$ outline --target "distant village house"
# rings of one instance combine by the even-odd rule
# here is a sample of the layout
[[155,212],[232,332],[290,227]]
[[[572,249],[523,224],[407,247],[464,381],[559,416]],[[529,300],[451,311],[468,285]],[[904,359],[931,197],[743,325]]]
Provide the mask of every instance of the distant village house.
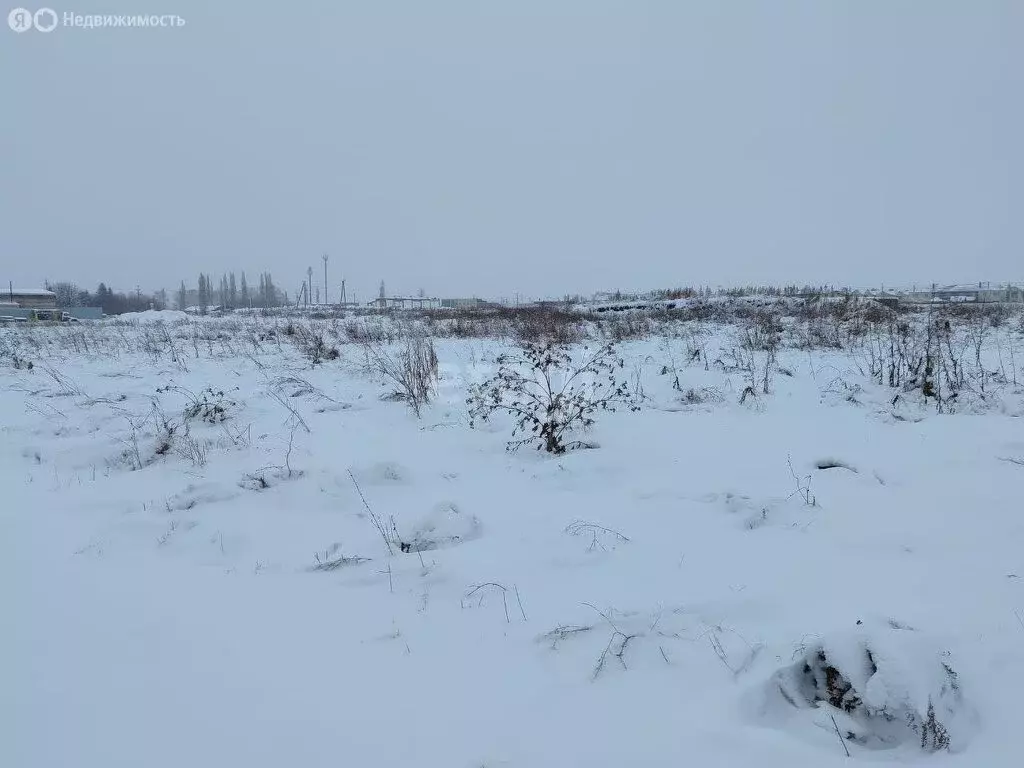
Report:
[[6,305],[24,308],[41,308],[46,309],[57,308],[57,297],[54,292],[43,289],[19,289],[11,286],[0,294],[0,302]]

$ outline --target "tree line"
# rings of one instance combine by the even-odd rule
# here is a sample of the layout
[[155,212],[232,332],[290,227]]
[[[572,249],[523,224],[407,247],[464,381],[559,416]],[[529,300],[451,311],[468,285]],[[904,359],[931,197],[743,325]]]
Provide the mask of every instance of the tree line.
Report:
[[245,272],[240,273],[240,279],[236,280],[235,272],[230,272],[221,276],[219,283],[215,288],[210,275],[203,273],[199,275],[196,287],[190,287],[182,280],[177,291],[176,304],[178,309],[198,312],[203,315],[210,311],[244,308],[260,308],[275,307],[287,304],[288,300],[287,293],[277,288],[270,273],[266,272],[260,274],[258,286],[250,287]]
[[[269,272],[260,273],[257,286],[249,286],[245,272],[240,273],[240,279],[233,272],[222,275],[216,287],[209,274],[201,273],[194,287],[182,280],[174,297],[173,306],[179,309],[205,314],[212,311],[246,308],[262,308],[282,306],[288,303],[287,293],[278,289]],[[112,315],[149,310],[163,310],[172,306],[166,291],[162,289],[152,292],[144,292],[137,287],[135,291],[123,292],[115,291],[104,282],[99,283],[95,291],[89,291],[70,281],[46,281],[45,288],[56,293],[56,306],[61,307],[100,307],[105,315]]]
[[104,282],[100,282],[94,293],[81,288],[73,282],[67,281],[48,282],[44,286],[56,294],[56,306],[63,308],[68,307],[99,307],[106,315],[114,315],[130,312],[135,312],[153,309],[159,310],[167,308],[167,296],[165,291],[145,292],[138,288],[133,292],[116,292]]

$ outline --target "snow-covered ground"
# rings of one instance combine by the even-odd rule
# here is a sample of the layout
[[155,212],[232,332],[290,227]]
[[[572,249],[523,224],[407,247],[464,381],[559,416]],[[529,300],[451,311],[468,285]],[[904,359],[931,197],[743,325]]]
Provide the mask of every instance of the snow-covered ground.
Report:
[[[586,438],[599,447],[553,456],[528,449],[506,452],[511,423],[500,418],[468,428],[468,388],[489,377],[507,340],[438,339],[438,395],[418,419],[369,371],[359,345],[340,344],[340,358],[313,366],[286,337],[157,314],[136,322],[0,331],[8,355],[0,362],[0,603],[3,609],[0,715],[0,766],[23,767],[339,766],[822,766],[892,761],[993,768],[1022,764],[1019,728],[1024,670],[1024,389],[1004,380],[985,405],[949,415],[867,380],[856,351],[781,349],[770,390],[743,399],[744,373],[687,358],[684,339],[648,338],[621,343],[622,377],[645,394],[642,410],[602,413]],[[1003,324],[986,340],[986,359],[1024,362],[1024,341],[1016,324]],[[713,327],[702,338],[711,361],[732,349],[735,328]],[[373,517],[414,545],[390,555]],[[163,420],[176,426],[170,441],[160,431]]]

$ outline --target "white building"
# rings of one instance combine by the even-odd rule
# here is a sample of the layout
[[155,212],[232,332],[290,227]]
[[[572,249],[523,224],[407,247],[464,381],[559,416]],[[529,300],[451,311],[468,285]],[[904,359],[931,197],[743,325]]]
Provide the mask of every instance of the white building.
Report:
[[12,304],[24,308],[55,308],[57,296],[54,292],[43,289],[21,289],[10,287],[0,293],[0,300],[7,304]]

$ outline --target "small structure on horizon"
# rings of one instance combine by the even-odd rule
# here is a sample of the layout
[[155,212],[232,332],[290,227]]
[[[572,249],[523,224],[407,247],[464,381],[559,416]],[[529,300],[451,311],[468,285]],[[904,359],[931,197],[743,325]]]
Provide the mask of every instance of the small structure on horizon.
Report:
[[0,295],[0,300],[6,305],[12,305],[22,308],[32,308],[49,309],[56,308],[57,297],[55,292],[43,289],[19,289],[10,284]]
[[479,309],[496,306],[493,303],[477,298],[450,298],[448,299],[441,299],[439,304],[440,308],[449,309]]
[[[379,309],[433,309],[443,306],[443,301],[437,298],[423,297],[388,297],[381,295],[367,303],[367,306],[373,307]],[[383,282],[381,287],[383,290]]]
[[1024,288],[1011,284],[996,284],[980,282],[976,284],[949,285],[937,286],[930,289],[915,290],[901,294],[902,301],[909,303],[1024,303]]

